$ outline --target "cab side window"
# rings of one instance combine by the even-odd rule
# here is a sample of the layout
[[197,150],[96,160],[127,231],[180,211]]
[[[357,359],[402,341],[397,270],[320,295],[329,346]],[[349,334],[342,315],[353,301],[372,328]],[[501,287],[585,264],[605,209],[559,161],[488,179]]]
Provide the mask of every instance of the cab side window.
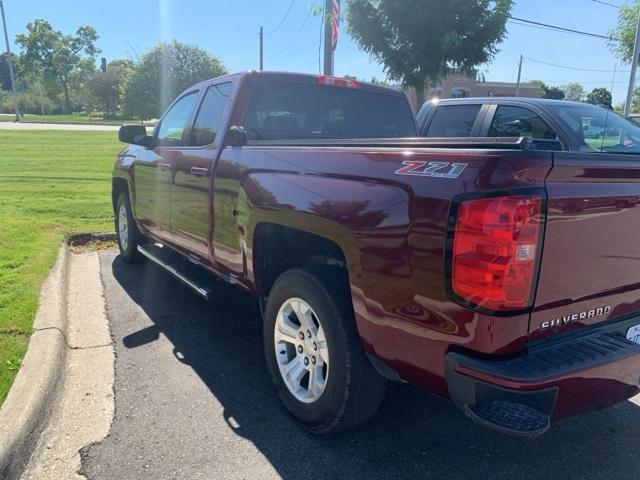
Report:
[[191,133],[190,145],[195,146],[204,146],[214,143],[224,112],[231,94],[232,86],[232,82],[228,82],[220,84],[213,85],[208,88],[203,99],[197,114]]
[[437,107],[425,137],[469,137],[471,133],[474,123],[482,105],[478,104],[472,104],[468,105],[442,105]]
[[488,137],[528,137],[537,140],[557,140],[557,136],[553,129],[538,115],[534,112],[526,108],[521,107],[504,105],[498,107],[495,114],[488,133]]
[[183,134],[188,125],[197,97],[197,91],[186,94],[173,104],[163,117],[159,126],[158,126],[156,135],[162,144],[173,145],[179,146],[183,145]]

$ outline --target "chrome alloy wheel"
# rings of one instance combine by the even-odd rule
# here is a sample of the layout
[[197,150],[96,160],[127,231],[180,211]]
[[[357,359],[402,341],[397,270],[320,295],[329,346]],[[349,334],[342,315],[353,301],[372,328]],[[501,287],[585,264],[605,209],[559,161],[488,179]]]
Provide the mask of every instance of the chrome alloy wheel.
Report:
[[127,211],[125,205],[121,204],[119,209],[118,216],[118,234],[120,245],[123,250],[126,250],[128,245],[128,220]]
[[290,298],[283,303],[277,315],[274,331],[274,342],[276,357],[280,373],[285,384],[293,396],[298,400],[305,403],[313,403],[320,398],[327,384],[329,372],[329,354],[326,340],[320,320],[308,303],[299,298]]

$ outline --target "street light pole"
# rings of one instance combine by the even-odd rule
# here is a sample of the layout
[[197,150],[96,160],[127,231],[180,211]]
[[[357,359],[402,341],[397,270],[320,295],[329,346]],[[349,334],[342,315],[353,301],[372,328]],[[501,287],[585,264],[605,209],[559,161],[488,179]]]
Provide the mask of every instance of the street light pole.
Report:
[[5,43],[6,44],[7,60],[9,66],[9,70],[11,85],[14,107],[15,117],[15,121],[18,122],[20,121],[20,115],[17,96],[15,77],[13,62],[11,54],[6,23],[3,4],[2,0],[0,0],[0,14],[2,18],[2,22],[3,26]]
[[630,114],[632,101],[633,101],[633,95],[635,87],[636,72],[639,58],[640,50],[640,16],[637,22],[636,29],[635,40],[632,60],[630,78],[628,88],[627,96],[625,104],[624,113],[627,117]]

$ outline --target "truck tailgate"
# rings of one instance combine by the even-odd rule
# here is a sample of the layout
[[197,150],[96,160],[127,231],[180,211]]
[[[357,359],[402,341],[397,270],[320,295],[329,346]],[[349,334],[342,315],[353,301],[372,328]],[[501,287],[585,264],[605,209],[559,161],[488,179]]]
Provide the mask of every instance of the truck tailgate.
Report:
[[563,153],[554,154],[554,166],[547,178],[548,213],[539,279],[534,307],[530,322],[530,338],[534,340],[571,329],[619,318],[640,310],[640,156],[593,153]]

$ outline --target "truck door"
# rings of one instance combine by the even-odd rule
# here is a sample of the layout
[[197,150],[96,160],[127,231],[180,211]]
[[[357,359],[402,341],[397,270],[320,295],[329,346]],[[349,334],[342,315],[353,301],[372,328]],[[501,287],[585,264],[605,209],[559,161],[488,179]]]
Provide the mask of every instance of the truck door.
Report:
[[171,184],[173,183],[172,158],[179,154],[179,149],[183,142],[183,136],[192,114],[198,95],[196,90],[187,93],[174,102],[164,115],[156,129],[156,136],[160,142],[160,146],[153,148],[141,150],[134,162],[135,192],[135,213],[138,220],[150,233],[162,239],[171,240],[170,225]]
[[209,247],[210,229],[213,224],[213,218],[209,193],[212,186],[212,172],[224,138],[221,126],[224,115],[230,105],[229,101],[232,89],[232,82],[226,81],[212,84],[206,89],[199,106],[192,126],[187,133],[186,146],[179,149],[178,153],[171,158],[171,165],[174,176],[171,194],[171,228],[174,243],[197,255],[206,264],[213,261],[213,251]]

